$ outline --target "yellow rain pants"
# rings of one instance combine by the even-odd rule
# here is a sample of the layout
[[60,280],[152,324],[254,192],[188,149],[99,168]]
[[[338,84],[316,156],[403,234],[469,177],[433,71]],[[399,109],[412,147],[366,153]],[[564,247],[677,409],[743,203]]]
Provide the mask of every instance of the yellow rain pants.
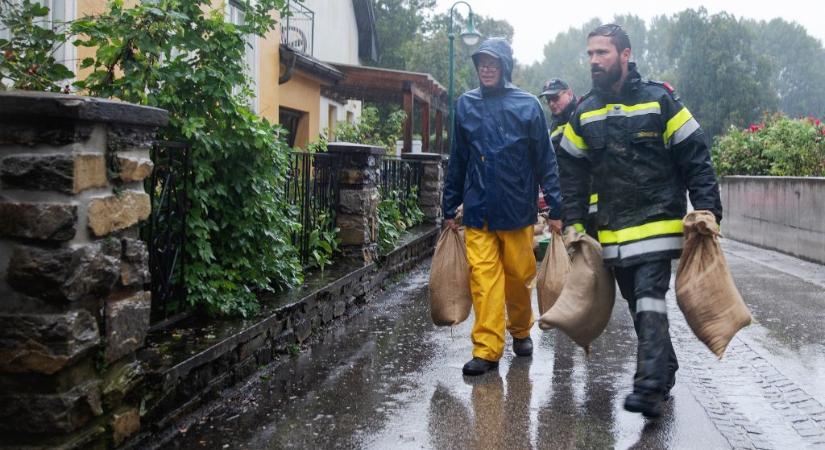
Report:
[[472,330],[473,356],[490,361],[498,361],[503,354],[505,333],[505,327],[513,337],[521,339],[527,337],[534,322],[532,311],[529,284],[536,274],[536,262],[532,247],[533,225],[521,229],[504,231],[488,231],[486,226],[482,229],[466,227],[465,232],[467,254],[471,275],[470,280],[475,318],[475,322]]

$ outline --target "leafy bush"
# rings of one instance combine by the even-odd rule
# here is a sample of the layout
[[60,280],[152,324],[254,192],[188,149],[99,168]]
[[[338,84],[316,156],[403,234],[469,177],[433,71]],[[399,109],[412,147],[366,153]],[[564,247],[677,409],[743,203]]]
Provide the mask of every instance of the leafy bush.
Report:
[[[378,215],[379,249],[380,253],[385,254],[394,249],[402,233],[408,229],[423,222],[424,215],[419,206],[417,188],[414,187],[405,197],[401,191],[391,191],[383,193],[378,209]],[[403,203],[404,209],[400,208]]]
[[[0,29],[9,30],[10,39],[0,39],[0,79],[9,79],[11,89],[47,91],[58,92],[64,90],[63,83],[75,75],[67,68],[56,62],[54,56],[55,49],[66,41],[66,35],[63,31],[64,24],[58,24],[57,30],[38,24],[48,18],[49,8],[28,0],[20,2],[9,0],[0,0]],[[6,85],[0,82],[0,89]]]
[[77,44],[96,48],[95,58],[85,58],[80,65],[93,71],[77,85],[91,95],[119,98],[131,102],[163,108],[170,112],[170,125],[164,132],[167,139],[189,141],[192,145],[191,168],[193,176],[189,192],[187,258],[185,277],[189,301],[214,314],[238,314],[247,316],[259,309],[255,291],[290,287],[302,282],[301,267],[296,250],[289,241],[289,236],[300,229],[295,208],[286,202],[283,187],[289,149],[280,137],[281,129],[256,115],[250,108],[249,80],[244,67],[245,35],[263,36],[275,28],[275,21],[270,15],[271,10],[284,8],[284,0],[241,1],[245,14],[245,25],[235,25],[225,22],[222,8],[214,9],[211,0],[162,0],[138,3],[134,8],[124,8],[122,0],[110,2],[110,9],[99,16],[75,21],[71,31],[83,37]]
[[362,113],[358,122],[353,123],[339,122],[334,131],[336,141],[379,146],[383,147],[391,154],[395,154],[396,142],[400,137],[406,116],[405,111],[399,110],[391,112],[383,121],[379,116],[379,110],[373,106],[367,106],[362,109]]
[[334,254],[339,250],[340,239],[338,235],[339,229],[337,228],[331,229],[332,215],[328,212],[316,212],[313,219],[314,227],[309,236],[309,255],[311,259],[309,262],[309,267],[318,267],[323,271],[326,265],[330,264]]
[[764,123],[752,125],[743,130],[731,127],[727,134],[717,139],[712,149],[712,155],[717,172],[721,175],[759,175],[782,176],[825,176],[825,126],[820,120],[813,118],[791,119],[781,115],[767,116]]

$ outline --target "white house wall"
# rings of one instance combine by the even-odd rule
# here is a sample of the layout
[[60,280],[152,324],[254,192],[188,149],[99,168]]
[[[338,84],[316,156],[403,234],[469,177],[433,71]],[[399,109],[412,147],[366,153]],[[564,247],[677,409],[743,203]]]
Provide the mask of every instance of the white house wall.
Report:
[[347,112],[351,113],[352,119],[355,123],[360,119],[362,103],[357,100],[348,100],[347,103],[343,104],[331,99],[321,96],[320,121],[320,130],[323,135],[330,126],[329,115],[330,106],[335,107],[335,114],[333,120],[336,124],[340,122],[347,122]]
[[314,26],[314,57],[325,62],[358,65],[358,32],[352,0],[304,0],[304,5],[315,13]]

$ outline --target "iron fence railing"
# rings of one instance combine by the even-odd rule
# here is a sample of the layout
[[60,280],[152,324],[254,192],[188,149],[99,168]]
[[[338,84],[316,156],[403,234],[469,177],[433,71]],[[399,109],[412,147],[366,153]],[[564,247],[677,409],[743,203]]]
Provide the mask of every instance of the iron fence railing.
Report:
[[[412,161],[394,157],[383,157],[380,178],[380,191],[382,198],[390,198],[395,192],[403,200],[408,199],[411,193],[419,194],[423,170],[423,164],[419,161]],[[405,214],[407,205],[404,200],[399,203],[401,212]]]
[[151,158],[154,164],[153,174],[145,181],[145,188],[151,197],[152,211],[150,218],[143,224],[142,235],[148,246],[152,301],[151,321],[154,328],[162,327],[165,323],[173,322],[183,314],[187,314],[186,291],[183,274],[186,262],[185,254],[190,164],[190,145],[184,142],[168,141],[157,141],[151,151]]
[[286,45],[295,50],[311,56],[314,56],[314,12],[305,6],[293,0],[288,0],[287,7],[288,12],[282,21],[281,36],[281,43]]
[[301,228],[291,236],[292,244],[298,248],[302,265],[307,266],[310,256],[312,230],[330,231],[335,229],[336,217],[336,211],[338,200],[338,171],[340,160],[337,154],[323,153],[293,152],[290,156],[290,162],[285,183],[285,192],[288,202],[297,208],[297,220],[301,223]]

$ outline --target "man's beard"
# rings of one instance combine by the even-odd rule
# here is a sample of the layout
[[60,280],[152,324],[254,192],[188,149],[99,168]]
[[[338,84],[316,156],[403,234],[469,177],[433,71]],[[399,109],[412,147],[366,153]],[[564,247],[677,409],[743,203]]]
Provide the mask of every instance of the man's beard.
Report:
[[591,66],[591,75],[593,87],[599,90],[606,91],[611,90],[614,84],[621,79],[622,72],[620,63],[616,62],[613,66],[607,68],[606,71],[594,71]]

